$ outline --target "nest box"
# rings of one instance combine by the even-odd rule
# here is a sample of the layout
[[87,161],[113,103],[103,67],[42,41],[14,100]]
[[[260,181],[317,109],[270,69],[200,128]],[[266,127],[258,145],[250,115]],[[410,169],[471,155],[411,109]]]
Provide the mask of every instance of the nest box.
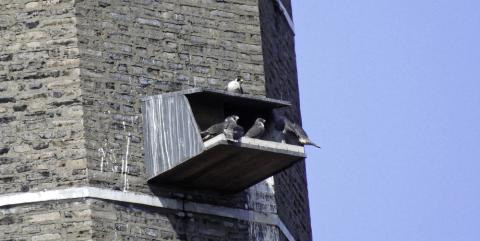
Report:
[[267,119],[266,126],[273,125],[271,116],[274,109],[289,106],[290,102],[244,94],[236,94],[222,91],[199,88],[195,88],[187,90],[143,98],[142,110],[144,123],[144,145],[146,169],[151,185],[161,185],[174,186],[187,189],[208,190],[229,193],[241,191],[289,167],[305,157],[303,146],[292,145],[278,142],[268,138],[258,139],[244,137],[238,142],[228,142],[223,133],[203,142],[200,132],[213,124],[221,122],[228,116],[234,114],[240,117],[239,124],[247,130],[254,122],[258,116]]

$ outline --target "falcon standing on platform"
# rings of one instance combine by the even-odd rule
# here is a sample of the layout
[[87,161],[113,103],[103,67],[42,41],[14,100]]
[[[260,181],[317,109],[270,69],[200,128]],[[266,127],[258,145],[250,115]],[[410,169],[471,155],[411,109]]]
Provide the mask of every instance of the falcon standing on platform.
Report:
[[211,126],[206,130],[201,132],[202,139],[205,140],[209,139],[219,134],[224,133],[227,128],[233,128],[233,125],[236,125],[236,121],[240,118],[238,116],[234,115],[230,116],[228,116],[223,122],[217,123]]
[[243,91],[242,84],[244,80],[243,78],[239,76],[236,79],[229,82],[228,83],[226,87],[226,89],[228,92],[235,93],[243,94],[244,93]]
[[225,126],[223,132],[225,135],[227,140],[235,142],[238,142],[244,134],[244,128],[237,124],[237,122],[239,118],[236,114],[231,116],[227,117],[225,121]]
[[257,118],[255,122],[252,126],[247,132],[245,136],[248,137],[253,138],[257,138],[261,137],[264,133],[265,129],[265,124],[266,120],[262,118]]

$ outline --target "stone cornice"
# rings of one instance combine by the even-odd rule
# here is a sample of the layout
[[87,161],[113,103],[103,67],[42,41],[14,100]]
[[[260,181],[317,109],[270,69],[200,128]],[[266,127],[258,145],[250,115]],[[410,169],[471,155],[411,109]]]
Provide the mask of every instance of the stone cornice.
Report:
[[65,189],[51,190],[37,192],[15,193],[0,195],[0,207],[33,203],[52,201],[86,198],[90,198],[136,204],[168,209],[179,210],[186,212],[198,213],[223,217],[270,225],[277,226],[286,238],[290,241],[295,241],[295,239],[278,215],[270,213],[264,213],[255,211],[232,208],[220,206],[186,201],[175,199],[131,192],[125,192],[99,188],[93,187],[78,187]]

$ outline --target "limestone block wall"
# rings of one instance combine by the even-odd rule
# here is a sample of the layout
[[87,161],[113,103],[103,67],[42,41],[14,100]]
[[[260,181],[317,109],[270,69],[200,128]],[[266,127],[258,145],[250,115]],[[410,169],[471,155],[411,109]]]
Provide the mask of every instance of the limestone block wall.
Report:
[[[272,0],[227,0],[223,1],[169,0],[1,0],[0,5],[0,202],[5,194],[26,193],[86,186],[92,186],[125,193],[142,193],[155,196],[172,198],[181,202],[205,203],[244,211],[248,210],[271,214],[278,213],[292,234],[300,240],[311,240],[307,193],[304,163],[300,164],[246,191],[231,196],[201,191],[187,192],[173,188],[148,186],[144,163],[140,97],[198,86],[222,89],[226,82],[241,74],[246,79],[245,88],[248,93],[292,101],[294,107],[288,113],[296,120],[300,120],[293,34]],[[0,231],[2,240],[274,240],[287,240],[277,227],[233,218],[104,200],[88,197],[80,199],[69,199],[0,206]],[[291,11],[289,0],[284,0],[287,9]]]
[[36,191],[45,189],[86,184],[86,154],[83,138],[83,115],[79,71],[79,50],[77,44],[76,22],[73,0],[39,1],[13,0],[1,0],[0,5],[0,193]]
[[[199,86],[223,89],[226,82],[241,74],[246,80],[245,91],[254,94],[264,94],[263,58],[257,1],[248,0],[238,1],[150,1],[146,0],[124,1],[77,1],[76,12],[78,23],[78,35],[81,60],[81,72],[86,142],[89,170],[89,181],[92,185],[120,190],[151,193],[153,187],[146,186],[143,156],[143,143],[140,99],[145,96]],[[214,201],[223,205],[245,207],[245,202],[232,201],[232,197],[206,197],[200,199],[207,202]],[[161,190],[154,190],[161,193],[166,193]],[[193,193],[192,198],[197,199]]]
[[92,227],[93,223],[89,201],[83,200],[69,200],[67,201],[45,202],[41,203],[29,204],[0,208],[0,240],[30,241],[43,240],[92,240]]
[[171,210],[159,209],[148,207],[118,203],[107,202],[99,200],[93,200],[91,203],[92,210],[93,230],[93,240],[190,240],[194,241],[201,240],[223,240],[240,241],[249,240],[249,236],[250,224],[245,221],[183,212]]

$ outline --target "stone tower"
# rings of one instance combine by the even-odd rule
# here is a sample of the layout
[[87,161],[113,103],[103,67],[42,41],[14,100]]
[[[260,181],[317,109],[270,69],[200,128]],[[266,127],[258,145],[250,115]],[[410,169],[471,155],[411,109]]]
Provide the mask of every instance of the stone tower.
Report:
[[197,86],[222,89],[226,82],[239,75],[245,78],[244,90],[251,94],[290,101],[293,106],[286,111],[293,120],[300,121],[299,98],[294,47],[294,33],[290,0],[0,0],[0,240],[293,240],[309,241],[311,237],[307,187],[304,161],[238,194],[222,194],[198,190],[186,192],[169,187],[151,186],[146,182],[143,147],[143,130],[140,98],[147,96],[185,89]]

